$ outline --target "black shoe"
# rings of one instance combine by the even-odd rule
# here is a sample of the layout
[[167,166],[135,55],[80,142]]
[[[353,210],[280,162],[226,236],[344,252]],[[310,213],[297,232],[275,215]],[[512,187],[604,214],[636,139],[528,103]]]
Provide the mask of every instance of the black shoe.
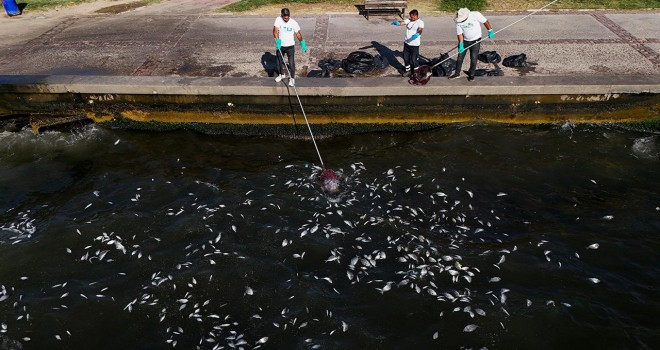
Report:
[[473,81],[474,80],[474,76],[468,76],[467,79],[469,81]]
[[455,73],[447,78],[450,80],[453,80],[458,78],[460,77],[460,73]]

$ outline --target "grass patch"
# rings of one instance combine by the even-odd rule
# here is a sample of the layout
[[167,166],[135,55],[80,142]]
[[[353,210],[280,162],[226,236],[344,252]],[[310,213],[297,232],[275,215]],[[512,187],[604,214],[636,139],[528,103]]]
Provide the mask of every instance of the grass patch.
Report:
[[263,6],[270,5],[280,4],[285,7],[289,4],[316,4],[321,3],[344,4],[354,4],[360,0],[337,0],[333,1],[323,0],[291,0],[287,1],[269,0],[243,0],[224,7],[221,9],[230,12],[242,12],[252,10]]
[[[26,11],[40,10],[44,10],[54,8],[60,6],[67,6],[76,5],[80,4],[85,3],[95,2],[97,0],[18,0],[17,3],[23,3],[27,4],[25,8]],[[148,4],[158,3],[163,0],[135,0]]]
[[33,10],[41,10],[60,6],[71,5],[75,5],[87,2],[91,2],[95,0],[24,0],[22,1],[16,1],[19,3],[24,3],[28,5],[24,9],[28,11]]
[[[552,0],[409,0],[407,10],[418,8],[434,11],[454,12],[461,7],[466,7],[472,10],[482,11],[486,10],[503,11],[537,9],[549,3]],[[547,8],[550,10],[565,9],[631,9],[660,8],[660,0],[560,0]],[[363,0],[291,0],[287,1],[275,0],[243,0],[224,7],[218,10],[229,12],[244,12],[257,9],[261,7],[278,5],[284,7],[291,5],[311,4],[344,5],[350,10],[353,6],[362,4]]]
[[453,12],[457,11],[459,8],[463,8],[465,7],[471,10],[479,11],[484,10],[488,8],[488,1],[484,0],[440,0],[438,5],[438,9],[442,11]]
[[[538,8],[552,1],[534,0],[409,0],[409,10],[416,7],[449,12],[455,12],[458,8],[466,7],[472,10],[524,10]],[[660,8],[660,0],[560,0],[547,9],[631,9]],[[276,0],[243,0],[224,7],[220,10],[231,12],[244,12],[267,6],[278,5],[285,7],[291,4],[311,4],[346,5],[348,9],[357,4],[362,4],[363,0],[290,0],[286,1]],[[17,2],[27,4],[25,9],[28,11],[49,9],[60,6],[74,5],[92,2],[96,0],[20,0]],[[162,0],[141,0],[149,4],[162,2]]]

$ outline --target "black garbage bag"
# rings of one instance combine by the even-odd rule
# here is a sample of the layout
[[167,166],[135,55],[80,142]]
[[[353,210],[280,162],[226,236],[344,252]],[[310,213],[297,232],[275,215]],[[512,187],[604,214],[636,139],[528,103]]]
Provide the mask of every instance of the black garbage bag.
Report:
[[502,70],[500,69],[476,69],[474,73],[474,76],[502,76],[503,74]]
[[503,65],[507,67],[524,67],[526,64],[526,54],[523,53],[519,55],[515,55],[507,57],[503,60]]
[[343,67],[346,72],[353,74],[362,74],[367,73],[371,71],[375,68],[374,59],[373,55],[363,51],[356,51],[349,54],[347,58],[343,62]]
[[501,56],[495,51],[484,51],[478,55],[478,60],[485,63],[499,63],[501,60]]
[[329,59],[327,60],[323,60],[319,61],[318,65],[322,70],[330,72],[342,68],[343,64],[342,60]]
[[[454,72],[456,65],[456,60],[449,58],[448,54],[442,54],[440,57],[433,60],[429,64],[436,67],[433,68],[433,76],[450,76]],[[436,65],[440,62],[443,62],[438,65]]]

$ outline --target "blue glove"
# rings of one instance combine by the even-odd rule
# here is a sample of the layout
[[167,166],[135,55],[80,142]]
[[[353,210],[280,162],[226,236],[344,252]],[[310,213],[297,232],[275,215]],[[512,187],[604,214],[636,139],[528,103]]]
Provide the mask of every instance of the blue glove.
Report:
[[420,35],[419,33],[416,33],[411,36],[409,41],[411,42],[417,39]]
[[400,22],[398,21],[394,21],[390,24],[392,25],[399,26],[400,24]]
[[493,29],[489,29],[491,30],[488,30],[488,37],[489,39],[494,37],[495,34]]
[[281,39],[277,38],[275,39],[276,43],[276,50],[279,50],[281,47],[282,42]]
[[303,39],[300,43],[301,44],[301,48],[303,53],[306,53],[308,50],[306,43],[307,42]]
[[464,44],[462,41],[460,43],[459,41],[458,50],[459,54],[461,54],[465,51]]

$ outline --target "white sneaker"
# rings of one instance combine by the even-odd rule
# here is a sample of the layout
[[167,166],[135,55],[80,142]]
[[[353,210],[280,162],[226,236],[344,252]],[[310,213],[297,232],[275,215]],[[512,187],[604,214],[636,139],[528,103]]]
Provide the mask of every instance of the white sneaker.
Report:
[[277,82],[281,82],[284,77],[285,79],[285,76],[281,74],[279,75],[275,78],[276,83]]
[[295,85],[295,80],[294,78],[290,78],[289,81],[288,85],[292,87]]

